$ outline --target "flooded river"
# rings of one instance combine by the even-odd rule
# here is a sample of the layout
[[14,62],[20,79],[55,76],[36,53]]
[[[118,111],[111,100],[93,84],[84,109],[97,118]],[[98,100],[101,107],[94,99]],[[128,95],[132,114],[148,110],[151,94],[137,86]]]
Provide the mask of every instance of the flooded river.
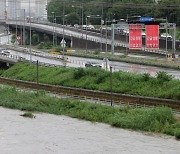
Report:
[[145,134],[138,132],[130,131],[122,129],[113,128],[108,125],[84,121],[63,116],[59,116],[48,114],[35,113],[36,117],[35,119],[31,119],[20,116],[23,112],[22,111],[0,108],[0,153],[3,154],[105,154],[131,154],[129,153],[138,154],[179,154],[180,150],[180,141],[176,141],[175,139],[168,136],[150,135]]

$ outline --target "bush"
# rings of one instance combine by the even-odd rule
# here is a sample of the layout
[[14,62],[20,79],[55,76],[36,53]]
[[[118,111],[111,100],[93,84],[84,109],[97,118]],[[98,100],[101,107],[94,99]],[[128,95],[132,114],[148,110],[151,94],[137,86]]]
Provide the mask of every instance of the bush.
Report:
[[58,46],[53,49],[56,51],[57,51],[61,52],[63,49],[61,46]]
[[144,73],[142,77],[142,80],[145,81],[149,81],[150,77],[151,78],[149,73]]
[[75,79],[79,79],[84,76],[85,76],[85,72],[83,68],[79,68],[74,70],[73,78]]
[[44,48],[44,44],[46,43],[42,42],[38,44],[37,48],[39,49],[43,49]]
[[11,43],[15,43],[16,39],[16,35],[12,35],[11,39]]
[[178,139],[179,141],[180,137],[180,129],[178,129],[175,134],[176,139]]
[[171,81],[173,79],[172,75],[169,75],[165,72],[161,71],[156,74],[158,75],[156,75],[158,80],[162,82],[169,81]]

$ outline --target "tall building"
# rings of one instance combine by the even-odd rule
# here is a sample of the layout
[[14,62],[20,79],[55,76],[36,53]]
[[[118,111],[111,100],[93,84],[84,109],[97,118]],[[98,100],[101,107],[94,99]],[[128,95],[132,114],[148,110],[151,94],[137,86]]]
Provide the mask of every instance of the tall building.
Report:
[[13,1],[8,1],[7,4],[7,14],[9,19],[16,19],[17,16],[18,18],[18,12],[21,7],[21,3],[20,0],[11,0]]
[[4,17],[5,14],[6,6],[6,0],[0,0],[0,19],[5,19],[5,15]]
[[35,18],[38,18],[47,19],[47,10],[46,9],[47,5],[47,1],[45,0],[35,0],[35,4],[36,10]]

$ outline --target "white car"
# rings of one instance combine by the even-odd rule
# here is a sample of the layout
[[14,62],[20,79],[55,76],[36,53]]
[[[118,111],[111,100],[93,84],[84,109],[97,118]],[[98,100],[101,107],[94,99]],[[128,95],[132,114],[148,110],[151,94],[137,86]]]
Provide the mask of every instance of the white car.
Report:
[[[166,38],[166,33],[163,33],[159,36],[162,38]],[[172,39],[172,36],[171,35],[167,33],[167,37],[168,39]]]
[[85,65],[85,67],[97,67],[101,68],[102,66],[102,64],[95,62],[86,62]]

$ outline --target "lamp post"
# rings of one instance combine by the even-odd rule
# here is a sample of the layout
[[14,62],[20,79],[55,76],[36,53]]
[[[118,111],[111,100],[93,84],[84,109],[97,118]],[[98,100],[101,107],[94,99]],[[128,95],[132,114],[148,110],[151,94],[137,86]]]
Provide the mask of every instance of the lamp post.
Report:
[[32,63],[32,55],[31,42],[31,13],[30,8],[31,10],[30,0],[29,1],[29,15],[30,29],[30,34],[29,32],[30,37],[30,41],[28,42],[30,42],[30,46],[29,50],[30,54],[30,60]]
[[[25,9],[16,9],[16,12],[18,10],[23,11],[23,38],[22,36],[23,40],[23,44],[25,48]],[[16,15],[17,15],[17,14],[16,13]],[[16,18],[17,18],[17,17],[16,16]]]
[[86,54],[87,52],[87,24],[88,16],[86,16]]
[[90,16],[86,16],[86,54],[87,52],[87,28],[88,18],[100,18],[101,20],[101,39],[100,48],[102,51],[102,16],[98,15],[88,15]]
[[80,5],[82,6],[76,6],[72,5],[73,8],[80,8],[81,10],[81,31],[82,35],[81,44],[81,48],[83,45],[83,16],[84,18],[83,11],[83,4]]
[[55,39],[55,24],[56,20],[54,19],[56,19],[55,14],[55,12],[52,12],[53,16],[53,47],[54,49]]
[[110,66],[110,88],[111,100],[111,107],[112,105],[112,66]]
[[64,58],[64,53],[65,47],[64,34],[64,3],[63,6],[63,60]]
[[15,15],[16,27],[16,37],[15,41],[16,39],[15,46],[17,46],[17,13],[16,4],[16,0],[15,2]]

